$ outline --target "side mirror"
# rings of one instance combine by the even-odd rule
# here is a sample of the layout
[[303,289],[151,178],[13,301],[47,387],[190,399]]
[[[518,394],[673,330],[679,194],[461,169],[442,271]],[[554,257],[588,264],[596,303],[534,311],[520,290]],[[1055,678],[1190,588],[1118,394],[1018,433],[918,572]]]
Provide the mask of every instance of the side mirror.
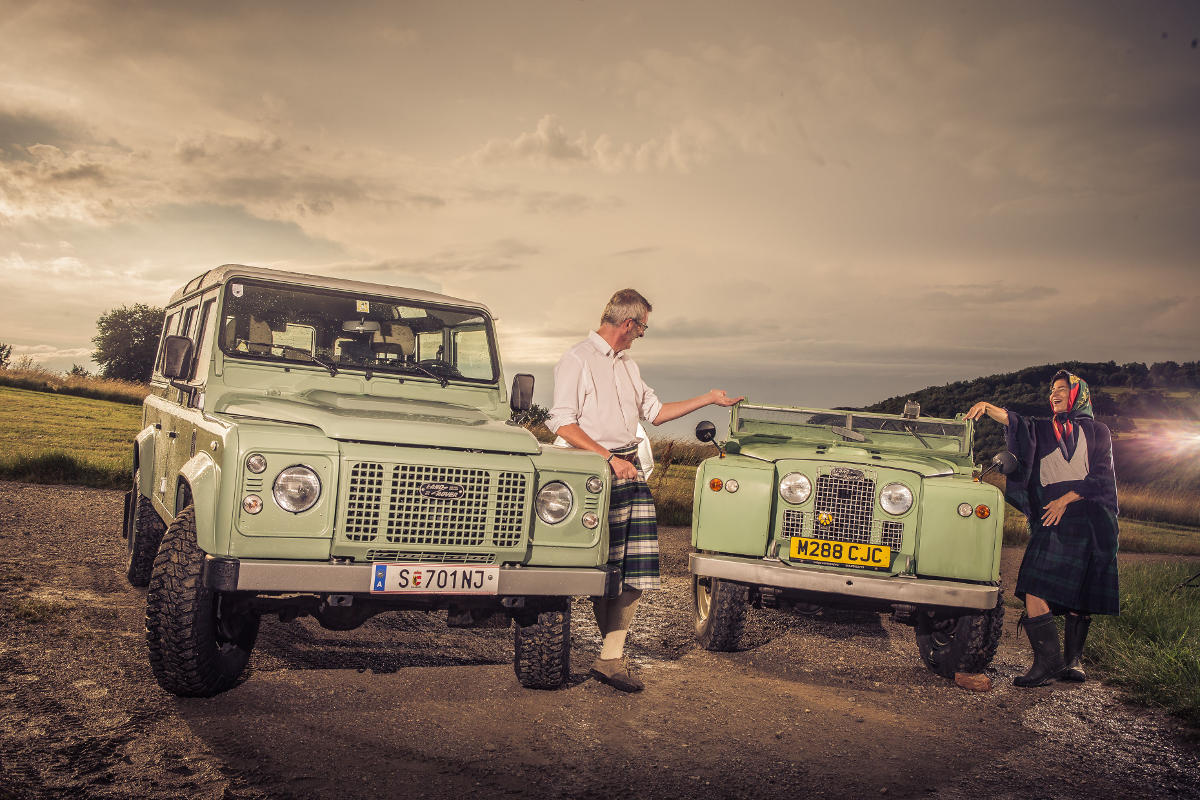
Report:
[[1005,475],[1009,475],[1017,469],[1018,463],[1017,459],[1012,452],[1004,451],[996,454],[991,461],[995,468]]
[[519,413],[528,411],[532,405],[535,379],[533,375],[524,373],[514,375],[510,399],[510,410]]
[[186,376],[191,359],[192,343],[190,339],[184,336],[168,335],[164,342],[164,352],[162,372],[165,377],[169,379],[182,378]]
[[695,430],[695,435],[698,440],[703,443],[709,443],[714,441],[716,434],[716,427],[714,423],[710,421],[704,420],[697,424]]

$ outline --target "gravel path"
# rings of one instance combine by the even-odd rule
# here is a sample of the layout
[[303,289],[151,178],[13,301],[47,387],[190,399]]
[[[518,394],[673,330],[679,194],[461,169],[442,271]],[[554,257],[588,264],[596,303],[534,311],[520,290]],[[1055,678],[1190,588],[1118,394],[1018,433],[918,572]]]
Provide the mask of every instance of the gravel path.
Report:
[[[1200,797],[1200,753],[1163,714],[1126,705],[1117,691],[1095,682],[1024,691],[1011,687],[1011,678],[1026,668],[1027,650],[1010,619],[990,674],[997,688],[978,695],[928,673],[919,662],[911,630],[876,614],[751,612],[741,652],[711,653],[697,649],[692,640],[686,529],[663,528],[664,591],[646,595],[628,649],[648,687],[641,695],[624,696],[585,677],[599,644],[588,602],[574,606],[574,672],[569,688],[551,693],[522,690],[512,674],[509,630],[449,630],[440,614],[382,614],[354,632],[325,631],[311,620],[265,620],[246,682],[215,699],[183,700],[162,693],[149,672],[143,636],[144,590],[131,589],[122,576],[121,493],[0,482],[0,798],[319,798],[511,796],[543,798],[868,796],[958,798]],[[1014,574],[1021,553],[1005,551],[1005,575]]]

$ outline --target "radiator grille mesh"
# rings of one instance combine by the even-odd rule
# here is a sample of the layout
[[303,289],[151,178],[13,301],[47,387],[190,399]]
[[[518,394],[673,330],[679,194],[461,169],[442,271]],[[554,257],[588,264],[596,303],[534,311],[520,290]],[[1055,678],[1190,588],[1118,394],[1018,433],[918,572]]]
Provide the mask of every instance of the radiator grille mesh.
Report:
[[822,539],[859,543],[870,543],[873,517],[875,482],[873,475],[857,470],[844,470],[835,468],[818,475],[817,480],[815,508],[817,522],[821,522],[823,513],[831,519],[831,523],[815,525],[815,535]]

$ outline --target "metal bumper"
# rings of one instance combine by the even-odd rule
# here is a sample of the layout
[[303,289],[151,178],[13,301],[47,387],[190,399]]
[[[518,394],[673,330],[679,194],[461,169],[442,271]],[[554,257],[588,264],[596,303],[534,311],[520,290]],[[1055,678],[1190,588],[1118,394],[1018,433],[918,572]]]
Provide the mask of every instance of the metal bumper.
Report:
[[[374,564],[368,563],[344,564],[304,561],[244,560],[206,556],[205,581],[209,588],[218,591],[244,591],[270,593],[344,594],[369,594]],[[499,571],[498,596],[616,596],[620,592],[621,574],[619,569],[606,567],[586,568],[502,566]]]
[[778,561],[692,553],[690,557],[690,571],[697,576],[718,578],[748,584],[855,597],[894,603],[989,610],[995,607],[999,597],[999,587],[948,581],[885,575],[836,573],[788,566]]

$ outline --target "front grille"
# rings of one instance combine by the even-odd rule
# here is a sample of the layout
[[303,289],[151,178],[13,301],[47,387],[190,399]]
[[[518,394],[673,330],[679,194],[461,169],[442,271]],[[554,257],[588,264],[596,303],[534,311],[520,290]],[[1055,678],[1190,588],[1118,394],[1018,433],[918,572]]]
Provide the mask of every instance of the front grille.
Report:
[[520,545],[525,527],[530,479],[523,473],[472,468],[368,462],[353,462],[348,465],[342,531],[346,539],[357,542],[376,542],[403,545],[465,547],[485,546],[508,547]]
[[903,523],[892,521],[884,521],[882,524],[882,539],[881,543],[893,550],[900,550],[903,538]]
[[791,509],[784,510],[783,523],[781,530],[781,537],[787,539],[794,537],[805,536],[804,527],[804,515],[802,511]]
[[[875,488],[874,473],[835,467],[831,469],[822,469],[817,478],[815,507],[816,535],[822,539],[858,543],[870,543],[872,528]],[[832,520],[827,524],[822,524],[823,515]]]
[[373,562],[426,563],[479,564],[492,564],[496,561],[494,553],[440,552],[407,551],[395,549],[371,549],[366,552],[366,560]]

